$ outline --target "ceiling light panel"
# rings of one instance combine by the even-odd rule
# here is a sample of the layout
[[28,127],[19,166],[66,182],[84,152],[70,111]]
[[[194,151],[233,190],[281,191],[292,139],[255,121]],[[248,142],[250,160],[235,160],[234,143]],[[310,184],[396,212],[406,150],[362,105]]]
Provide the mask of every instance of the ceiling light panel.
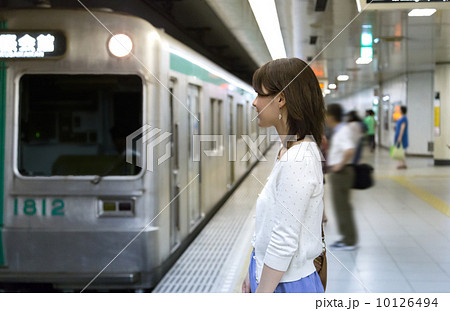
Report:
[[276,6],[274,0],[248,0],[258,25],[262,35],[264,39],[272,59],[286,58],[286,52],[284,43],[280,27]]
[[346,81],[350,80],[349,79],[349,76],[347,75],[339,75],[337,78],[338,81],[343,81],[341,82]]
[[436,12],[436,9],[412,9],[408,14],[408,16],[413,17],[431,16],[432,15]]

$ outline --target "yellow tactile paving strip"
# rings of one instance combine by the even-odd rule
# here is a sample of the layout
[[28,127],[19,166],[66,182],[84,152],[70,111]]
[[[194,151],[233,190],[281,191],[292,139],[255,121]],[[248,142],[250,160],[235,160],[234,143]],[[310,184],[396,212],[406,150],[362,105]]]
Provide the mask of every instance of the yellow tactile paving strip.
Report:
[[[392,176],[388,178],[390,178],[398,183],[410,191],[415,195],[424,201],[431,206],[435,208],[450,218],[450,205],[446,202],[437,197],[433,195],[409,181],[408,182],[408,178],[401,176]],[[419,177],[424,178],[424,177],[428,178],[431,176],[416,176]],[[445,177],[443,176],[436,176],[439,177]]]

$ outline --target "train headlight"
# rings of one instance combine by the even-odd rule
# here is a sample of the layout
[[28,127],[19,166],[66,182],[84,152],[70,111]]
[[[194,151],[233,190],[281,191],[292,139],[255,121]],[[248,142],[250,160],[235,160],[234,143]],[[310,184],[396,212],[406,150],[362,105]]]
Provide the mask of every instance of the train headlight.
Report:
[[131,51],[133,47],[133,43],[130,37],[124,34],[118,34],[111,37],[108,44],[109,51],[115,56],[118,57],[124,57],[130,54]]

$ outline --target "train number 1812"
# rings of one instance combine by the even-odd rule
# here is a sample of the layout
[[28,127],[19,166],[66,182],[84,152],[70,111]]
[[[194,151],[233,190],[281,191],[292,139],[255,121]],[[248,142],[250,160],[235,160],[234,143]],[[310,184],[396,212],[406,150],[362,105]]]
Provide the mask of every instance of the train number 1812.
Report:
[[20,199],[20,200],[16,198],[14,201],[14,215],[27,215],[31,216],[35,215],[48,216],[46,215],[53,216],[64,216],[64,201],[61,199],[55,199],[51,200],[45,199]]

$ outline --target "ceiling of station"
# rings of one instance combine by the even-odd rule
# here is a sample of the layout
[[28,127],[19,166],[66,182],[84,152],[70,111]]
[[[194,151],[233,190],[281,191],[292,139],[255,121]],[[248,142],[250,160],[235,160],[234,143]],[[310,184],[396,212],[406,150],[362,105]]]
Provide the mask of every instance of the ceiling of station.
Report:
[[[355,0],[330,0],[326,1],[306,0],[276,0],[278,14],[288,57],[298,57],[305,60],[311,61],[311,65],[319,78],[326,83],[338,83],[338,89],[332,92],[330,96],[336,98],[343,97],[397,76],[407,73],[433,70],[436,63],[450,63],[450,3],[439,4],[437,13],[429,17],[408,17],[410,9],[394,10],[366,10],[359,13]],[[373,44],[374,52],[373,62],[367,65],[358,65],[354,62],[360,55],[362,27],[370,27],[374,39],[379,37],[379,42]],[[337,82],[336,77],[341,74],[346,74],[351,77],[347,82]],[[327,3],[324,11],[316,11],[317,2]],[[316,37],[315,45],[311,41],[311,36]],[[390,8],[395,8],[395,4],[391,4]],[[443,6],[448,10],[442,10]]]
[[[384,10],[371,10],[369,5],[362,13],[358,12],[356,0],[275,0],[285,46],[288,57],[297,57],[311,62],[311,66],[325,86],[329,83],[336,83],[339,87],[329,95],[333,98],[339,98],[378,84],[383,81],[408,73],[433,70],[436,63],[450,62],[450,3],[431,4],[431,8],[435,6],[439,9],[432,17],[408,17],[409,9],[395,9],[396,4],[384,5]],[[271,60],[247,0],[206,0],[237,38],[257,64],[260,65]],[[373,44],[374,54],[373,63],[358,66],[355,62],[360,55],[362,27],[370,27],[374,39],[378,38],[379,42]],[[336,77],[341,74],[347,74],[351,78],[346,82],[337,82]],[[325,10],[317,11],[316,6],[326,3]]]
[[[298,57],[310,62],[319,78],[325,85],[336,82],[336,77],[341,74],[346,74],[351,77],[347,82],[338,82],[338,89],[330,94],[333,99],[351,94],[389,79],[409,72],[428,71],[433,70],[436,63],[450,63],[450,3],[440,4],[437,12],[430,17],[408,17],[408,9],[394,9],[397,5],[391,4],[392,10],[375,10],[367,9],[359,14],[355,0],[275,0],[279,20],[286,50],[288,57]],[[255,69],[271,59],[268,50],[247,0],[102,0],[81,0],[89,8],[106,7],[142,17],[157,27],[162,28],[170,35],[186,44],[246,81],[251,83],[251,76]],[[367,65],[358,65],[354,62],[360,55],[362,26],[370,27],[374,38],[379,38],[379,42],[373,44],[374,52],[373,61]],[[0,7],[30,7],[42,2],[51,3],[52,7],[81,7],[77,1],[57,0],[0,0]],[[324,11],[316,11],[316,5],[325,4]]]
[[218,15],[228,28],[236,37],[259,67],[271,59],[270,54],[265,43],[249,4],[248,0],[205,0],[208,4]]

